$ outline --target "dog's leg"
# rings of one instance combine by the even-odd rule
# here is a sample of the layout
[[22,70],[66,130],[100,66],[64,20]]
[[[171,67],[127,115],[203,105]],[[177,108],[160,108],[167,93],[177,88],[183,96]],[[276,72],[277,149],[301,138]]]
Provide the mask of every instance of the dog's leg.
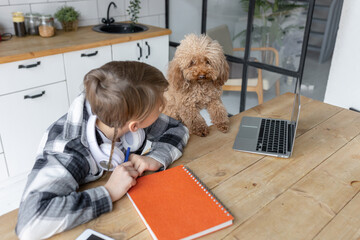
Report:
[[207,136],[209,133],[209,128],[204,119],[201,115],[198,108],[193,107],[195,108],[187,109],[183,108],[179,113],[183,123],[188,127],[190,134],[194,134],[198,136],[203,137]]
[[230,123],[228,116],[227,110],[226,109],[221,101],[222,100],[214,100],[210,102],[207,109],[209,113],[212,123],[216,126],[218,130],[224,133],[228,132]]

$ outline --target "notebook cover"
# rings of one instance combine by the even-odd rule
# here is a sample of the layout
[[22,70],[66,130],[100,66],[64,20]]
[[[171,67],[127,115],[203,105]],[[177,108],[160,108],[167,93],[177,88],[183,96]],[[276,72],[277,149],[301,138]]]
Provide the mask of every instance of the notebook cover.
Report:
[[202,183],[198,181],[194,175],[183,166],[181,165],[176,167],[160,172],[138,178],[137,183],[128,193],[129,197],[154,239],[193,239],[231,225],[234,218],[215,197],[206,188]]

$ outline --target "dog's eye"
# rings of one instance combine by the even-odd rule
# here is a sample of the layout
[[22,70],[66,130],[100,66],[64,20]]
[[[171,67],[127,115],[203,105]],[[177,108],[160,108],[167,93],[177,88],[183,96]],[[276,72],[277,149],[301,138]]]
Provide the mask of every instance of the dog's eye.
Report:
[[195,65],[195,61],[193,60],[192,60],[189,65],[190,68],[192,66]]
[[210,61],[208,59],[206,62],[207,65],[211,65]]

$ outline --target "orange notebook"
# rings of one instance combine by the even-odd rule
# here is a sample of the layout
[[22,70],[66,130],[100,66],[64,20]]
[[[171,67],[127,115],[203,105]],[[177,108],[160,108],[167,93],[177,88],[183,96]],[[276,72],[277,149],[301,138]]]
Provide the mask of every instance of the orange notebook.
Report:
[[213,194],[209,192],[203,184],[185,167],[181,165],[167,170],[138,178],[137,183],[127,194],[154,239],[194,239],[226,227],[232,225],[234,218],[216,198]]

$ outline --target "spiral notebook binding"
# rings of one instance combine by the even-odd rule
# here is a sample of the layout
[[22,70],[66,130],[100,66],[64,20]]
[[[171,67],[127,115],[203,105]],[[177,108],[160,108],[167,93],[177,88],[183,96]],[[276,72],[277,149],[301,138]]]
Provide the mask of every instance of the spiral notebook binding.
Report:
[[220,210],[224,210],[224,213],[228,215],[226,216],[232,216],[231,212],[225,206],[202,181],[194,174],[192,170],[187,167],[183,166],[183,169],[194,179],[196,183],[198,183],[201,188],[204,189],[204,190],[209,197],[211,197],[216,204],[222,209]]

